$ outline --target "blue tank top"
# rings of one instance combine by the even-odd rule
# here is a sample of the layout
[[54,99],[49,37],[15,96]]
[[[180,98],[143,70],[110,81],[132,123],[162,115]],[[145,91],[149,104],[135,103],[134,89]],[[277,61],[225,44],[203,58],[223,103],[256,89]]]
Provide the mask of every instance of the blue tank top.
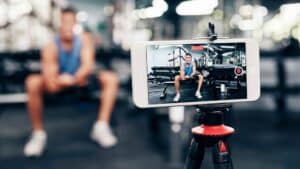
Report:
[[67,51],[63,48],[61,40],[60,40],[59,36],[56,36],[55,38],[55,42],[58,50],[58,54],[59,70],[60,74],[64,74],[64,73],[73,75],[76,73],[80,66],[81,60],[80,62],[80,57],[82,44],[81,39],[79,35],[74,35],[74,37],[72,43],[72,49],[69,51]]
[[191,63],[190,65],[184,64],[184,70],[185,76],[190,76],[192,74],[193,70],[193,66]]

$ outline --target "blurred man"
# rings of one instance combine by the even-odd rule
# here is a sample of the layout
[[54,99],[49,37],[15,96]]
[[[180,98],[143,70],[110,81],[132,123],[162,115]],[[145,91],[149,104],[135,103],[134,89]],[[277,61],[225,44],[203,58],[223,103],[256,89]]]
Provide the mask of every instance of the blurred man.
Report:
[[186,53],[185,58],[185,63],[183,63],[180,67],[180,74],[176,76],[175,77],[175,83],[176,95],[173,100],[174,102],[178,102],[180,99],[180,82],[183,81],[187,80],[196,79],[198,83],[197,89],[195,93],[195,96],[199,99],[203,98],[200,91],[201,89],[204,77],[196,70],[196,65],[193,61],[192,59],[192,55],[190,53]]
[[[26,88],[29,100],[27,104],[33,130],[30,138],[24,148],[24,154],[27,156],[40,156],[43,152],[45,148],[47,140],[47,135],[43,127],[42,120],[42,113],[43,109],[42,97],[45,92],[52,93],[56,93],[73,86],[83,86],[87,85],[89,76],[93,73],[93,69],[95,60],[95,50],[92,38],[90,34],[86,33],[79,34],[77,35],[73,33],[73,29],[76,24],[76,10],[72,8],[66,8],[61,11],[61,24],[57,35],[53,41],[48,44],[42,49],[41,56],[42,73],[29,76],[26,80]],[[117,142],[117,138],[112,132],[109,123],[111,114],[115,101],[118,88],[118,78],[114,73],[107,71],[102,71],[97,74],[98,81],[102,89],[100,101],[101,99],[101,106],[99,107],[98,118],[93,127],[91,134],[91,138],[102,146],[107,148],[114,146]]]

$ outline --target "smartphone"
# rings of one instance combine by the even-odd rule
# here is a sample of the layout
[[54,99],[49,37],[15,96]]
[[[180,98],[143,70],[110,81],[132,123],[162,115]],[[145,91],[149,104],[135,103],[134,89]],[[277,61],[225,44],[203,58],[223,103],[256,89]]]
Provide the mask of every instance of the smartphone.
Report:
[[217,104],[222,104],[253,101],[257,100],[260,95],[260,77],[259,48],[257,42],[252,39],[221,39],[211,42],[205,39],[199,40],[158,41],[147,41],[134,43],[131,49],[132,82],[134,103],[139,107],[143,108],[154,107],[162,107],[192,105]]

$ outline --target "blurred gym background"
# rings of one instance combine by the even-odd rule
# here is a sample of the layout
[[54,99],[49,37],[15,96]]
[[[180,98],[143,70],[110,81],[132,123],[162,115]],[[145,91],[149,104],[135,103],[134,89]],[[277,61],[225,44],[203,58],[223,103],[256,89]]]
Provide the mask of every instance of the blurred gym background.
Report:
[[[181,109],[174,110],[166,108],[138,110],[133,104],[131,96],[130,47],[133,42],[139,40],[157,40],[190,39],[196,36],[206,36],[208,21],[215,23],[218,36],[255,38],[260,43],[262,96],[258,101],[252,103],[234,104],[232,113],[226,115],[226,122],[236,127],[236,134],[230,139],[235,169],[299,169],[300,145],[299,125],[300,121],[300,45],[300,0],[194,0],[190,1],[178,0],[34,0],[0,0],[0,169],[18,169],[22,168],[41,169],[69,168],[74,169],[124,169],[182,168],[190,138],[190,129],[195,123],[195,107],[185,107],[184,114]],[[121,79],[121,88],[118,95],[118,100],[113,115],[112,123],[120,141],[115,148],[106,150],[100,148],[89,139],[89,132],[97,113],[97,90],[92,89],[87,92],[64,93],[61,97],[48,95],[45,99],[46,107],[44,117],[45,127],[49,134],[49,142],[47,151],[43,157],[36,159],[26,159],[21,152],[30,131],[30,125],[26,110],[26,94],[24,90],[24,79],[31,73],[40,71],[40,59],[39,50],[53,35],[58,24],[60,9],[71,4],[79,10],[77,17],[79,23],[76,27],[76,31],[88,31],[93,34],[97,44],[97,66],[116,71]],[[207,154],[203,168],[211,168],[211,157]]]

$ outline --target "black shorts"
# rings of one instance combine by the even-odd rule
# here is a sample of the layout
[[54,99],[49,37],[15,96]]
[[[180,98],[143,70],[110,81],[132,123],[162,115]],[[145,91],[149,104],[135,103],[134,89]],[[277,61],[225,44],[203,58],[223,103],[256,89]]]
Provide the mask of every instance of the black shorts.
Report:
[[199,80],[199,75],[203,76],[203,74],[199,72],[196,72],[191,78],[191,79],[198,80]]
[[99,83],[98,77],[97,74],[94,73],[90,75],[89,76],[87,80],[88,81],[86,86],[82,86],[85,88],[94,89],[98,89],[100,84]]

